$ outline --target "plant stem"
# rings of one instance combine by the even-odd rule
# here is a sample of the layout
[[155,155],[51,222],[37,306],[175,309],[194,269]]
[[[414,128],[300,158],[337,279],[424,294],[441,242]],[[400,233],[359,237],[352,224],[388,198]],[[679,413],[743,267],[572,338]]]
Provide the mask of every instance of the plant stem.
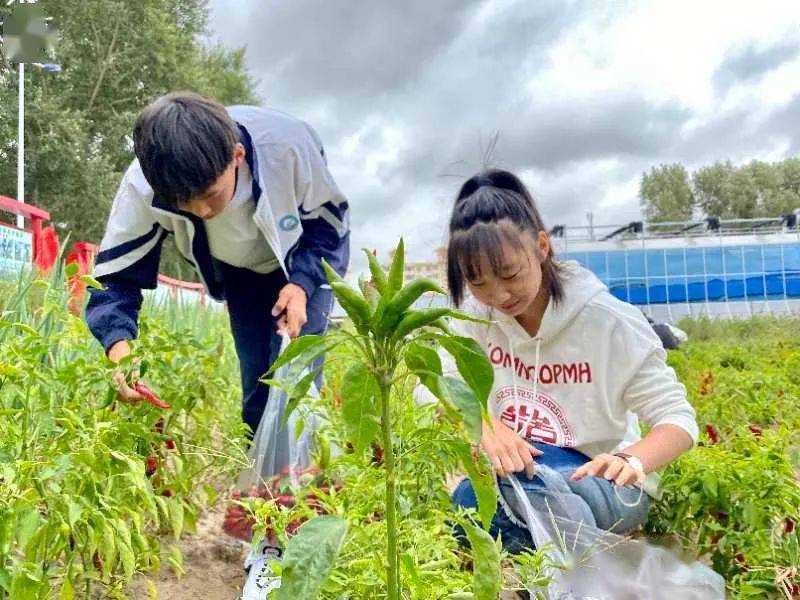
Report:
[[385,503],[387,531],[387,558],[388,562],[387,581],[387,600],[396,600],[400,599],[399,590],[399,576],[397,543],[396,502],[396,478],[392,440],[392,419],[390,403],[391,391],[391,375],[386,373],[380,378],[381,402],[381,423],[384,451],[384,462],[386,470],[386,492]]

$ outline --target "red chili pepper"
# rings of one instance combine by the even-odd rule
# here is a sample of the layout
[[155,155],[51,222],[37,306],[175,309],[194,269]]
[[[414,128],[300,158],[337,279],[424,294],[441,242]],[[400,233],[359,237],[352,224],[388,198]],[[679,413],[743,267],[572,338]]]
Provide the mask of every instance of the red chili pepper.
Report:
[[744,554],[740,552],[735,555],[735,562],[739,565],[742,570],[746,572],[750,570],[749,564],[747,562]]
[[384,460],[384,449],[380,446],[373,444],[372,447],[372,455],[371,460],[372,464],[379,466],[383,464]]
[[699,393],[701,395],[708,395],[711,391],[713,386],[714,380],[714,374],[711,372],[707,372],[703,376]]
[[92,557],[93,565],[98,571],[103,572],[104,564],[101,558],[100,559],[99,551],[95,551]]
[[279,506],[288,507],[293,507],[295,504],[295,498],[290,495],[280,495],[275,499],[275,503]]
[[795,523],[793,519],[788,517],[786,517],[784,523],[784,532],[785,534],[789,534],[793,532],[795,527]]
[[297,531],[307,520],[306,518],[302,518],[292,522],[288,524],[285,530],[287,535],[291,536],[295,534]]
[[148,477],[152,476],[156,471],[158,467],[158,461],[157,456],[151,455],[146,458],[146,467],[145,472]]
[[169,409],[170,405],[163,401],[142,382],[137,382],[134,387],[135,391],[141,395],[146,401],[155,407],[161,409]]
[[753,435],[757,437],[761,437],[763,433],[763,429],[759,426],[754,424],[749,424],[748,427],[749,430]]
[[719,442],[719,436],[716,430],[713,425],[707,424],[705,427],[705,431],[709,438],[713,446]]

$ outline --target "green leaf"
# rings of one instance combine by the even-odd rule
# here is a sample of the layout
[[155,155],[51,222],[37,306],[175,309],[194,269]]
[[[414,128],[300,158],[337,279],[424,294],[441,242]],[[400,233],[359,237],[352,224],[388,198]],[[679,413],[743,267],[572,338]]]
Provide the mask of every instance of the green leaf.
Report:
[[478,502],[478,513],[484,528],[488,531],[497,509],[497,499],[495,477],[494,472],[489,465],[481,464],[480,456],[475,458],[470,445],[462,442],[456,442],[456,449],[464,469],[468,475]]
[[386,296],[392,297],[402,288],[404,280],[404,241],[401,237],[396,249],[390,269],[387,282],[386,291]]
[[340,305],[344,310],[360,334],[364,335],[368,335],[373,311],[372,306],[360,292],[343,282],[332,282],[331,287]]
[[364,247],[363,251],[367,256],[372,279],[372,282],[375,286],[379,294],[384,294],[386,290],[388,283],[386,274],[375,255],[370,251]]
[[20,547],[25,548],[37,531],[43,520],[37,508],[32,508],[27,512],[18,520],[17,529],[17,542]]
[[123,570],[126,580],[130,580],[135,572],[135,557],[130,546],[124,543],[119,543],[119,550],[120,560],[122,564]]
[[273,363],[268,372],[270,374],[275,372],[284,365],[305,354],[317,348],[325,342],[324,336],[318,335],[304,335],[293,340]]
[[338,517],[330,516],[321,516],[313,519],[301,527],[295,536],[289,540],[282,562],[282,583],[277,593],[277,600],[313,599],[317,597],[321,587],[327,578],[341,550],[348,527],[347,521]]
[[447,376],[440,376],[437,380],[436,390],[432,390],[443,401],[455,407],[464,423],[469,440],[476,444],[480,442],[482,431],[482,414],[481,405],[472,389],[460,379]]
[[59,600],[74,600],[74,592],[72,584],[68,577],[65,577],[62,584],[59,595]]
[[0,361],[0,376],[5,377],[10,377],[15,378],[23,376],[23,371],[11,364],[6,362]]
[[79,268],[76,262],[71,262],[65,265],[64,272],[66,277],[71,278],[78,274]]
[[408,345],[404,358],[406,365],[410,371],[418,375],[431,373],[438,376],[442,376],[442,364],[438,353],[431,347],[417,342],[413,342]]
[[74,529],[76,526],[83,513],[83,509],[82,505],[74,501],[70,501],[68,508],[68,521],[71,528]]
[[79,279],[86,287],[102,290],[106,289],[102,284],[92,277],[88,275],[84,275]]
[[315,369],[310,371],[299,381],[295,384],[288,383],[272,382],[285,390],[289,398],[284,412],[283,419],[284,424],[287,423],[290,416],[296,409],[300,402],[308,396],[311,386],[319,373],[320,369]]
[[183,501],[179,498],[177,498],[172,501],[168,502],[169,514],[170,523],[176,540],[179,539],[183,530],[184,512]]
[[344,375],[341,382],[340,393],[342,400],[342,413],[350,440],[353,444],[357,452],[363,452],[370,444],[377,434],[379,427],[379,419],[378,404],[380,396],[379,387],[372,374],[363,363],[355,363]]
[[108,571],[113,570],[118,553],[118,549],[115,535],[113,530],[108,521],[104,521],[102,527],[102,542],[99,547],[100,554],[104,564],[104,568]]
[[322,265],[329,284],[338,283],[345,283],[345,281],[329,264],[325,259],[322,259]]
[[451,309],[448,315],[449,317],[457,320],[461,320],[483,325],[489,325],[493,324],[493,321],[479,318],[457,310]]
[[497,544],[486,531],[467,522],[463,522],[464,527],[474,555],[473,591],[477,600],[496,600],[501,590],[502,584],[502,578],[500,554]]
[[440,343],[454,359],[458,370],[464,380],[475,393],[482,406],[482,412],[486,414],[486,406],[494,381],[494,370],[482,347],[472,338],[457,336],[443,336],[439,336]]

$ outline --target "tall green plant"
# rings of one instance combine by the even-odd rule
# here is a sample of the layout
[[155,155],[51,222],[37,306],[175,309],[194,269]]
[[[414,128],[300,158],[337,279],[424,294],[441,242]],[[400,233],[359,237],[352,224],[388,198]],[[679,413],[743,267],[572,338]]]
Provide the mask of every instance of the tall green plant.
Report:
[[[272,372],[290,363],[288,379],[275,383],[287,390],[291,399],[286,412],[291,412],[307,392],[315,373],[305,371],[322,353],[341,343],[350,345],[358,359],[343,375],[340,388],[342,411],[351,444],[356,452],[363,452],[374,443],[383,447],[385,478],[386,565],[387,598],[394,600],[401,597],[399,558],[403,553],[398,546],[396,444],[394,432],[393,389],[411,372],[440,402],[442,416],[455,424],[463,436],[458,451],[463,469],[472,477],[479,501],[479,515],[487,529],[496,507],[493,477],[481,470],[470,448],[480,441],[483,420],[487,415],[487,400],[493,381],[493,369],[481,347],[471,338],[456,335],[448,328],[448,319],[476,320],[467,315],[449,308],[414,309],[414,304],[425,293],[446,294],[439,286],[427,278],[404,283],[404,249],[402,239],[388,272],[383,269],[372,254],[367,252],[372,277],[370,281],[360,280],[359,289],[349,286],[328,264],[324,265],[333,292],[352,322],[355,333],[345,331],[327,336],[306,336],[293,341],[272,367]],[[495,597],[500,587],[498,552],[488,536],[477,528],[470,537],[488,542],[474,545],[481,576],[475,579],[475,597]],[[285,589],[299,589],[296,581],[319,576],[320,560],[316,556],[313,570],[297,563],[292,570],[284,572]],[[327,529],[304,527],[289,542],[287,554],[302,547],[315,548],[312,537]],[[451,355],[461,378],[444,373],[437,347]],[[336,552],[330,552],[324,562],[326,572],[332,569]],[[340,545],[327,544],[337,552]],[[487,576],[488,571],[496,573],[496,577]]]

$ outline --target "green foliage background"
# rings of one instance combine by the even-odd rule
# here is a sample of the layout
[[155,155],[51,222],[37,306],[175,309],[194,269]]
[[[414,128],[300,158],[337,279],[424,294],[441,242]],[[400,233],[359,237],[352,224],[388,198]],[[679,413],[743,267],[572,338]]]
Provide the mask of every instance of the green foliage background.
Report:
[[[133,159],[131,132],[136,115],[155,97],[176,90],[192,90],[215,98],[224,104],[258,103],[254,82],[245,69],[243,48],[232,51],[210,43],[207,27],[208,10],[206,0],[82,0],[78,2],[43,0],[39,3],[60,35],[53,62],[60,64],[63,72],[49,75],[32,66],[26,69],[26,127],[25,132],[26,200],[51,212],[62,241],[68,233],[72,241],[100,242],[111,205],[123,173]],[[18,77],[17,68],[0,55],[0,195],[16,196]],[[190,280],[194,273],[178,258],[169,239],[161,271]],[[1,18],[8,9],[0,9]]]

